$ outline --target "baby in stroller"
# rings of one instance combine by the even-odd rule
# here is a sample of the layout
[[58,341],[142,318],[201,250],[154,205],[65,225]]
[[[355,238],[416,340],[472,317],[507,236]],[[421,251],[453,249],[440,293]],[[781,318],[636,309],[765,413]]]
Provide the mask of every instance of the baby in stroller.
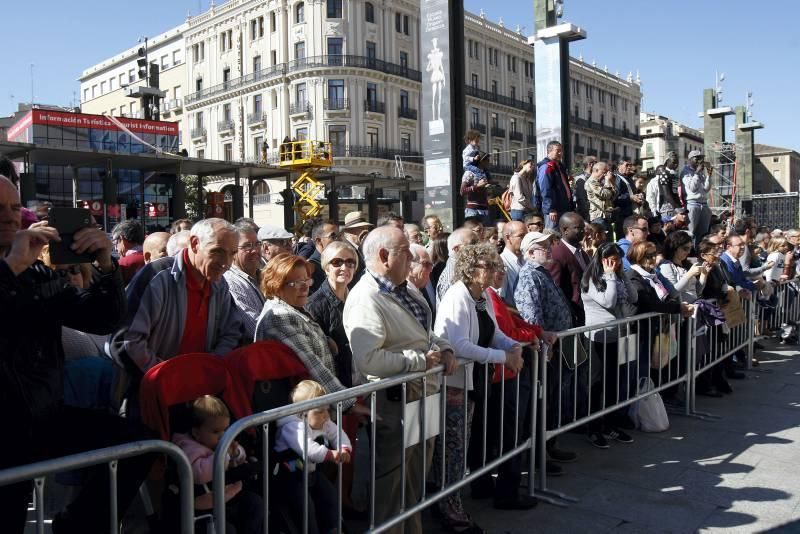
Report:
[[[203,395],[192,402],[190,409],[191,426],[189,434],[175,433],[172,438],[173,442],[181,448],[191,463],[195,484],[195,508],[198,514],[208,513],[213,507],[213,494],[209,488],[213,477],[213,462],[214,452],[223,434],[230,425],[230,413],[224,402],[218,398],[210,395]],[[234,525],[238,534],[258,534],[263,531],[264,507],[262,498],[256,493],[243,488],[242,480],[250,477],[254,472],[254,465],[248,464],[245,451],[235,440],[225,455],[229,475],[225,480],[238,479],[225,485],[225,494],[227,522]]]

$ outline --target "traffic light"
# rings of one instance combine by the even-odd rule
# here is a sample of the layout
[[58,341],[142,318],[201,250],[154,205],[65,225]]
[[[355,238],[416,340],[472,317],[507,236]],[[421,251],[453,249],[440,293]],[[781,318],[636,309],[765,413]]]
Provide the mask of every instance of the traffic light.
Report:
[[148,70],[147,51],[145,46],[139,48],[137,52],[138,56],[137,62],[138,68],[138,75],[139,79],[146,79],[148,74]]

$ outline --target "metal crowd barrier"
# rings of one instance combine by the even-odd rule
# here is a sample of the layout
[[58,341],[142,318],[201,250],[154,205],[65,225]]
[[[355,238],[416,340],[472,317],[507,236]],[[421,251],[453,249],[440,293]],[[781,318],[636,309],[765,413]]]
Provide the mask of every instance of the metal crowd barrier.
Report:
[[[543,386],[538,417],[537,451],[540,467],[546,463],[546,442],[564,433],[585,425],[592,425],[598,433],[605,417],[648,396],[683,383],[686,387],[683,412],[690,416],[690,393],[692,345],[684,339],[687,321],[671,315],[649,313],[596,325],[581,327],[558,333],[558,342],[554,347],[541,352],[539,366]],[[538,486],[537,497],[553,504],[561,505],[575,499],[547,488],[546,469],[540,469],[537,475]],[[664,349],[670,356],[653,381],[654,388],[639,393],[640,378],[651,378],[651,356],[658,350],[659,357]],[[658,322],[659,330],[675,334],[668,341],[657,335],[654,321]]]
[[44,516],[44,495],[45,477],[56,473],[89,467],[108,462],[109,474],[110,523],[109,533],[120,533],[120,521],[117,504],[117,469],[119,460],[150,453],[164,453],[175,461],[179,478],[180,492],[180,502],[181,534],[190,534],[194,532],[194,490],[191,466],[186,456],[179,447],[169,442],[158,440],[144,440],[80,453],[0,470],[0,487],[33,479],[36,508],[36,534],[44,534],[45,529]]
[[764,301],[758,301],[754,310],[756,315],[754,319],[758,324],[756,339],[761,339],[777,332],[784,325],[797,323],[800,319],[800,283],[797,279],[774,285],[773,295]]
[[[499,439],[499,455],[492,459],[487,457],[485,431],[483,437],[483,456],[481,466],[467,471],[466,450],[464,461],[464,478],[454,481],[446,481],[446,460],[448,452],[444,438],[437,446],[432,438],[443,433],[446,416],[448,387],[467,388],[465,372],[463,384],[452,384],[453,379],[443,375],[443,366],[438,366],[429,370],[380,380],[314,399],[284,406],[241,419],[233,423],[219,441],[214,459],[213,493],[214,497],[214,525],[216,534],[226,534],[226,513],[224,496],[225,476],[225,453],[237,436],[249,429],[256,429],[261,434],[262,450],[262,488],[265,507],[265,533],[270,529],[270,491],[281,491],[271,487],[270,457],[276,453],[269,449],[271,424],[286,416],[300,416],[306,423],[308,410],[335,406],[336,421],[340,422],[338,437],[341,441],[342,402],[354,398],[368,399],[370,409],[369,528],[370,532],[382,532],[398,526],[418,513],[526,450],[531,451],[529,473],[533,472],[534,464],[533,446],[535,442],[537,399],[535,386],[538,382],[538,358],[535,352],[530,360],[530,411],[523,424],[529,424],[530,435],[522,440],[519,417],[515,423],[513,436],[504,436],[502,423]],[[404,408],[401,412],[399,432],[403,440],[402,444],[376,443],[376,423],[381,414],[377,412],[378,393],[400,388],[399,401]],[[376,495],[376,459],[386,447],[400,446],[400,494]],[[423,460],[418,502],[407,502],[406,491],[407,474],[406,465],[410,447],[421,447]],[[428,447],[441,446],[441,475],[437,483],[440,489],[431,494],[427,493],[426,480],[430,465]],[[376,524],[376,498],[399,500],[399,510],[380,524]],[[309,531],[309,471],[303,468],[303,478],[302,525],[295,525],[304,533]],[[337,514],[339,532],[342,525],[342,464],[338,464],[337,488]],[[418,401],[409,403],[409,390],[412,382],[417,382],[428,395],[421,396]],[[503,421],[506,390],[506,379],[501,380],[500,421]],[[302,465],[308,465],[307,425],[304,426]],[[514,378],[516,414],[520,413],[519,397],[520,381]],[[473,364],[484,365],[484,391],[488,391],[491,367],[487,364]],[[484,395],[483,425],[485,430],[488,420],[488,395]],[[439,392],[435,394],[428,390],[429,384],[441,383]],[[466,419],[468,408],[468,396],[464,394],[463,410]],[[534,485],[529,483],[529,494],[533,497]],[[465,425],[463,438],[467,440],[468,433]],[[459,360],[459,366],[469,363]]]

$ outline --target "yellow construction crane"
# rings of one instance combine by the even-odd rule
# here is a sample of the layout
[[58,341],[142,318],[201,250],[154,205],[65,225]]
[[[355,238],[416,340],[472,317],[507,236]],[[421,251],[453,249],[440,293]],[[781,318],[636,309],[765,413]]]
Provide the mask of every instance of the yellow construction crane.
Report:
[[300,232],[305,222],[317,216],[322,209],[322,205],[316,200],[317,195],[324,190],[324,184],[314,177],[320,168],[329,167],[333,165],[333,156],[330,143],[309,140],[282,143],[279,148],[279,166],[290,168],[301,173],[298,179],[293,182],[291,188],[298,196],[294,203],[293,208],[298,215],[296,224],[293,229],[296,234]]

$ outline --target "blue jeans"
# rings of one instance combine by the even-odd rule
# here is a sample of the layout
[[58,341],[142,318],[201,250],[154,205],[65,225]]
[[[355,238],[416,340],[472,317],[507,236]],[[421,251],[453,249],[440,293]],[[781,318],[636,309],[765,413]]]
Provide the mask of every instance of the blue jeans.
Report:
[[511,220],[516,221],[523,221],[524,223],[524,219],[526,212],[526,210],[521,210],[511,209],[510,212]]
[[489,209],[477,209],[465,208],[465,217],[480,217],[484,225],[488,226],[493,224],[489,217]]

